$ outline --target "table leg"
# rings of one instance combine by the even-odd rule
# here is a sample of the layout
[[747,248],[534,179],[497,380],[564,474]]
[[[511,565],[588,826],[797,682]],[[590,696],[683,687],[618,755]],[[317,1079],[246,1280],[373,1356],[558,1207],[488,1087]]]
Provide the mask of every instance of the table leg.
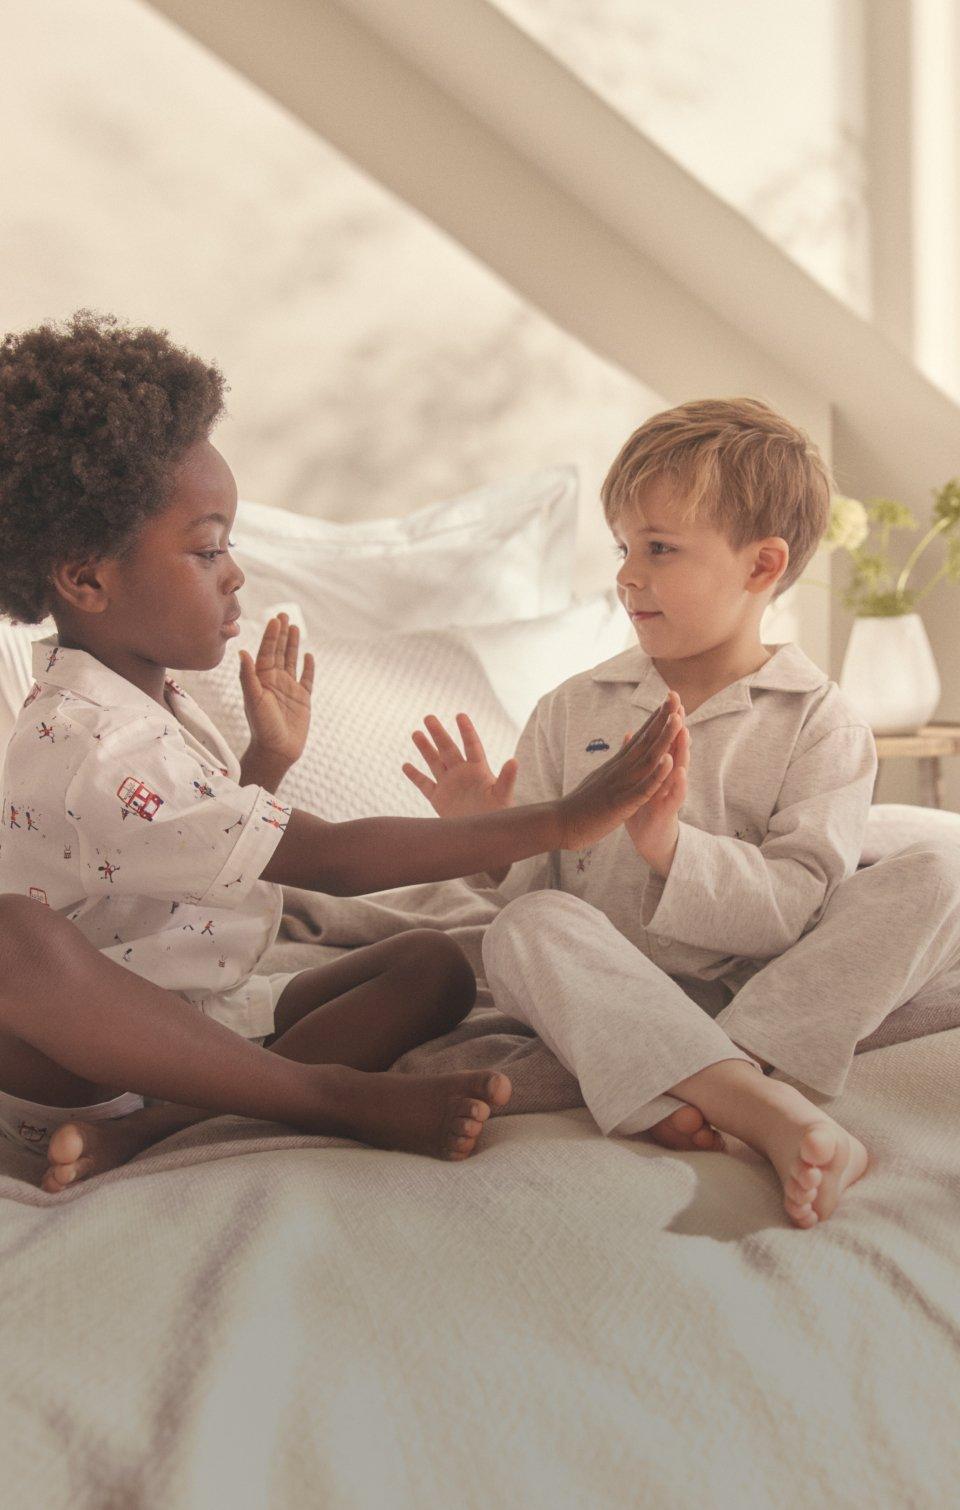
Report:
[[944,796],[941,760],[938,756],[920,757],[919,763],[920,767],[921,804],[927,806],[942,809]]

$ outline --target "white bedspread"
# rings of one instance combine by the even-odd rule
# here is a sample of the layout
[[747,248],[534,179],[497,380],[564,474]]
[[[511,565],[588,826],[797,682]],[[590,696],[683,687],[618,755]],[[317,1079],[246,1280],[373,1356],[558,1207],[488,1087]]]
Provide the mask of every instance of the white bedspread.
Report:
[[[120,1169],[54,1198],[36,1188],[38,1161],[4,1143],[0,1151],[3,1370],[0,1433],[4,1506],[73,1510],[303,1510],[366,1507],[667,1507],[932,1507],[955,1503],[960,1473],[955,1411],[960,1392],[960,1027],[859,1055],[833,1113],[869,1145],[874,1165],[830,1221],[808,1233],[790,1228],[772,1167],[734,1139],[729,1154],[672,1154],[645,1140],[601,1139],[583,1108],[496,1118],[477,1157],[459,1166],[296,1134],[268,1124],[223,1117],[180,1133]],[[382,899],[345,908],[360,930],[375,933],[385,919]],[[315,963],[342,950],[303,942],[279,946],[280,968],[300,949]]]

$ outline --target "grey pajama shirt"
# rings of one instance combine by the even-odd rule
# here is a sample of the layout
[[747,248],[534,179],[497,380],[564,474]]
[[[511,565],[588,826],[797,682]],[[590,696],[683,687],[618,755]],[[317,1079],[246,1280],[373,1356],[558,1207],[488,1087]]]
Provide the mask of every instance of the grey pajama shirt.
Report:
[[[484,935],[482,963],[498,1008],[529,1024],[580,1083],[585,1101],[602,1132],[635,1133],[648,1129],[683,1103],[664,1092],[712,1063],[754,1055],[828,1098],[841,1092],[856,1048],[892,1011],[909,1005],[925,1012],[960,991],[960,861],[955,846],[924,842],[858,871],[876,770],[874,736],[833,683],[795,644],[785,644],[759,670],[721,690],[689,714],[690,767],[676,853],[665,880],[639,858],[623,826],[583,852],[553,852],[514,864],[499,888],[505,904]],[[569,791],[620,747],[625,732],[637,730],[669,691],[649,657],[636,646],[544,695],[518,741],[517,804],[550,801]]]

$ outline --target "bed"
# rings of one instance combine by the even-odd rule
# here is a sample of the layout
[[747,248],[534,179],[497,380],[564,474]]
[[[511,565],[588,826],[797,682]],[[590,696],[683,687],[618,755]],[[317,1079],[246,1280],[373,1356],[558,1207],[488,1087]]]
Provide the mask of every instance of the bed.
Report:
[[[789,1226],[773,1169],[736,1139],[727,1154],[669,1152],[644,1139],[602,1139],[568,1075],[524,1028],[497,1012],[481,977],[477,1009],[452,1035],[409,1053],[397,1068],[414,1073],[496,1063],[515,1081],[511,1114],[493,1118],[476,1158],[453,1165],[224,1116],[173,1135],[123,1167],[54,1197],[39,1191],[36,1159],[0,1141],[3,1374],[0,1437],[4,1506],[181,1510],[487,1506],[500,1500],[529,1507],[933,1507],[957,1502],[956,1405],[960,1384],[959,1140],[960,1012],[901,1042],[893,1018],[860,1055],[832,1112],[870,1147],[874,1165],[827,1224],[805,1233]],[[529,702],[557,680],[622,648],[622,625],[607,595],[576,602],[563,594],[576,485],[566,468],[479,499],[474,494],[383,538],[303,520],[282,526],[252,505],[241,511],[251,630],[281,600],[295,607],[318,654],[316,743],[281,792],[332,817],[426,810],[396,770],[410,753],[407,697],[446,720],[466,705],[502,761]],[[479,971],[481,933],[496,911],[496,895],[473,878],[346,899],[287,890],[284,923],[267,968],[301,969],[402,928],[440,926],[461,941]],[[458,525],[481,604],[460,581],[434,622],[356,623],[332,570],[352,545],[393,592],[399,573],[454,584]],[[959,839],[960,816],[900,808],[876,815],[864,861],[933,831]],[[235,690],[226,671],[207,674],[197,693],[239,741]],[[24,644],[0,646],[12,706]],[[377,692],[369,709],[349,705],[360,677]],[[510,561],[514,579],[502,603],[497,561]],[[343,755],[344,728],[364,730],[349,762]],[[305,581],[285,574],[284,550]]]

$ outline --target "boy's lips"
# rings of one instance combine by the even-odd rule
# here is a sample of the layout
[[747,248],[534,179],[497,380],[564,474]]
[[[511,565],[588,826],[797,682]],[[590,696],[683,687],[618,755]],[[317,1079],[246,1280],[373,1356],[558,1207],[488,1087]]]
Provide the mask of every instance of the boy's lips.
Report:
[[653,612],[635,611],[631,613],[631,617],[635,620],[646,620],[659,615],[659,611]]

